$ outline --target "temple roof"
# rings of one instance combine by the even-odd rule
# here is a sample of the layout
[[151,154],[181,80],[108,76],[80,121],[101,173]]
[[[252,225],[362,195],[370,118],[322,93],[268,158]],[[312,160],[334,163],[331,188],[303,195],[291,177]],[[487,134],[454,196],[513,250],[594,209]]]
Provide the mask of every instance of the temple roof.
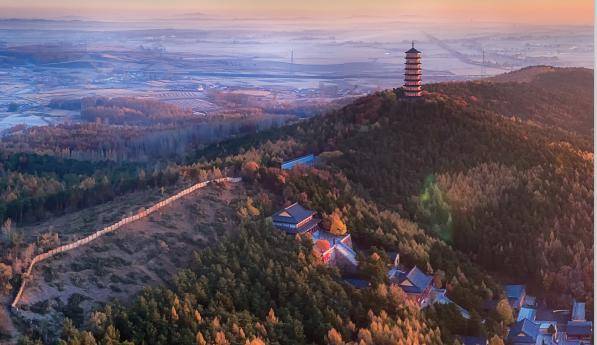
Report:
[[577,336],[590,336],[592,333],[592,322],[590,321],[569,321],[566,328],[566,331],[568,335]]
[[515,343],[532,343],[534,344],[539,334],[540,325],[534,322],[527,319],[523,319],[523,320],[516,322],[510,329],[508,336],[508,340]]
[[510,298],[520,298],[524,295],[525,291],[525,286],[523,285],[505,285],[504,288],[507,297]]
[[303,207],[297,203],[295,203],[275,213],[272,218],[276,222],[295,224],[299,223],[309,217],[315,214],[315,211],[308,210]]
[[421,293],[431,284],[433,277],[425,274],[419,268],[415,266],[401,279],[399,285],[405,292],[410,293]]

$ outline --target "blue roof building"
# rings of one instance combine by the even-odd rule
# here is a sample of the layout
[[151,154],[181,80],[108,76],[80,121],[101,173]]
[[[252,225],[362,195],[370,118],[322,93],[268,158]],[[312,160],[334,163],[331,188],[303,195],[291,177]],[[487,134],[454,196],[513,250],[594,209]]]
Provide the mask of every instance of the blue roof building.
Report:
[[295,203],[275,213],[272,217],[274,225],[279,229],[290,234],[302,234],[316,231],[321,220],[315,217],[316,212],[306,209],[297,203]]
[[584,342],[587,344],[592,344],[592,336],[593,330],[591,321],[569,321],[566,328],[566,338],[567,342],[575,341],[580,342]]
[[510,304],[514,309],[519,310],[523,305],[526,294],[526,290],[524,285],[505,285],[504,288],[506,295]]
[[537,339],[540,335],[540,325],[532,321],[527,319],[522,320],[517,322],[510,328],[507,338],[507,343],[512,345],[527,344],[536,344]]
[[430,294],[433,287],[432,284],[433,277],[426,274],[417,267],[415,266],[407,273],[395,267],[388,272],[388,278],[390,282],[397,285],[411,298],[417,301],[420,306],[424,307],[428,305],[430,301]]
[[431,286],[431,284],[433,277],[428,275],[421,271],[418,267],[415,266],[407,273],[397,270],[389,273],[393,273],[393,275],[390,279],[395,281],[406,293],[418,294],[422,293]]
[[571,320],[574,321],[586,321],[585,310],[585,303],[574,301],[573,304]]
[[446,294],[446,289],[436,288],[433,285],[433,276],[426,274],[415,265],[409,272],[402,271],[398,266],[398,255],[396,255],[395,264],[393,268],[388,271],[387,275],[391,284],[396,284],[412,299],[416,300],[420,307],[423,308],[436,303],[441,304],[453,304],[465,320],[471,318],[470,313],[468,311],[452,301]]
[[535,321],[536,315],[536,309],[527,307],[522,307],[520,310],[516,321],[520,321],[524,319],[530,320],[531,321]]
[[284,170],[290,170],[295,167],[298,166],[302,165],[309,166],[313,166],[315,163],[315,157],[312,153],[307,155],[303,156],[290,160],[291,161],[286,161],[281,164],[281,169]]

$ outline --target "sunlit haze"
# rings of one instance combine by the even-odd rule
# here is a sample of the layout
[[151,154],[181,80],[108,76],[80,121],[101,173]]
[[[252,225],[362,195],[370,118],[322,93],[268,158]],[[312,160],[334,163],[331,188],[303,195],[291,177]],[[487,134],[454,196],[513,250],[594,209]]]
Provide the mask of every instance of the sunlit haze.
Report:
[[295,1],[258,0],[254,1],[244,0],[177,0],[173,1],[161,0],[152,1],[140,0],[120,1],[116,0],[94,1],[60,0],[49,1],[25,0],[16,2],[11,0],[1,0],[0,5],[1,17],[54,17],[85,16],[103,20],[119,18],[146,18],[172,16],[196,13],[212,15],[246,16],[268,18],[289,18],[306,16],[316,19],[347,16],[377,16],[391,18],[400,18],[404,16],[416,16],[422,20],[462,22],[473,21],[509,22],[548,25],[558,24],[575,25],[587,25],[593,23],[593,2],[589,0],[526,0],[522,1],[510,0],[449,0],[406,1],[400,0],[343,0],[319,1],[315,0]]

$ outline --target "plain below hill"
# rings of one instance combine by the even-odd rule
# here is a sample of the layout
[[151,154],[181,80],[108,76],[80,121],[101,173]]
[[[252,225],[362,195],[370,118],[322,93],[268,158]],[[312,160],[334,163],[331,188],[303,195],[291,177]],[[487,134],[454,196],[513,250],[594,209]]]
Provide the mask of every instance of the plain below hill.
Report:
[[508,117],[516,117],[522,120],[532,122],[543,126],[556,127],[585,136],[592,136],[594,127],[593,122],[593,83],[594,75],[593,70],[584,68],[561,68],[546,66],[533,66],[482,80],[465,82],[432,84],[425,87],[428,91],[443,93],[452,98],[466,102],[470,106],[477,107],[495,112]]

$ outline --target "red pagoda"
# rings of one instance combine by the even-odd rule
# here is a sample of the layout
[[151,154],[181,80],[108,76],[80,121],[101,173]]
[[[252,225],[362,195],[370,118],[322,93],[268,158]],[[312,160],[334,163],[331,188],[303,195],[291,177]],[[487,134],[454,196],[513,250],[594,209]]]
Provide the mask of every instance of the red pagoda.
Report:
[[406,54],[405,72],[404,87],[404,93],[406,97],[420,97],[422,94],[422,83],[421,78],[422,74],[421,65],[421,52],[414,48],[414,42],[413,40],[411,49],[405,52]]

